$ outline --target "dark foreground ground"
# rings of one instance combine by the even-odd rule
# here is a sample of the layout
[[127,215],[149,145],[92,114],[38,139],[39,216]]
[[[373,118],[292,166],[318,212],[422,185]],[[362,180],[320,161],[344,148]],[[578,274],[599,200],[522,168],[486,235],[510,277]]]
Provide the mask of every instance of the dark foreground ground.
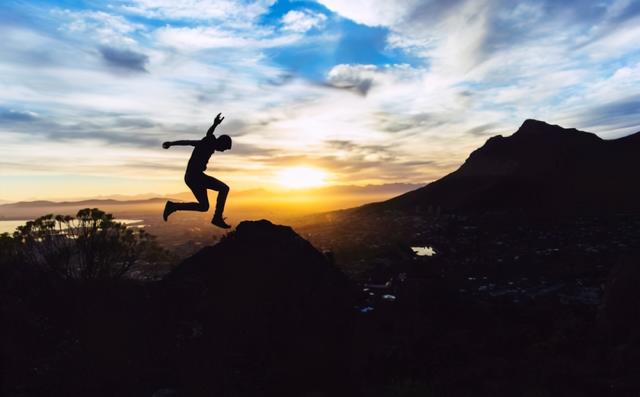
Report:
[[[640,396],[640,246],[640,218],[629,216],[520,218],[493,215],[477,217],[434,214],[388,215],[372,219],[334,219],[297,229],[317,247],[333,249],[322,253],[291,229],[266,222],[245,222],[214,246],[203,248],[159,281],[124,280],[92,283],[58,279],[41,270],[4,260],[2,264],[2,393],[9,396],[85,395],[90,396]],[[431,256],[416,256],[410,246],[430,246],[436,253]]]

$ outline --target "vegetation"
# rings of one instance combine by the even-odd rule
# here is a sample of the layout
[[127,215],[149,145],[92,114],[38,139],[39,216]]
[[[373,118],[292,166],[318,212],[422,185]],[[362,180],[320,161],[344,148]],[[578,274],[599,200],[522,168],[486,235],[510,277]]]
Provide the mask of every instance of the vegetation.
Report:
[[138,228],[132,228],[114,220],[112,215],[95,208],[87,208],[79,211],[75,217],[49,214],[28,222],[11,235],[5,234],[0,237],[0,247],[5,257],[4,261],[10,261],[38,267],[51,272],[65,279],[88,280],[98,280],[117,279],[123,277],[137,264],[157,260],[163,251],[155,242],[153,236]]

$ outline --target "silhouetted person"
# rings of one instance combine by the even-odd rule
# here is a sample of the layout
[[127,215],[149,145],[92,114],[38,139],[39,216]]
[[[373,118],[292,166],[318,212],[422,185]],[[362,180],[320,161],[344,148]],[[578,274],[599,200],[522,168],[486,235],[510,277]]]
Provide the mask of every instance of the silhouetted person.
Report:
[[207,188],[218,192],[215,212],[211,224],[226,229],[232,227],[225,222],[223,214],[226,199],[230,188],[223,182],[204,173],[210,158],[215,151],[224,151],[232,148],[232,139],[227,135],[222,135],[217,138],[212,134],[216,128],[224,119],[219,112],[212,125],[207,132],[205,137],[200,140],[183,140],[163,143],[162,146],[165,150],[174,145],[185,146],[194,146],[194,148],[185,173],[185,182],[199,202],[181,203],[167,201],[162,218],[166,221],[169,215],[176,211],[194,211],[207,212],[209,207]]

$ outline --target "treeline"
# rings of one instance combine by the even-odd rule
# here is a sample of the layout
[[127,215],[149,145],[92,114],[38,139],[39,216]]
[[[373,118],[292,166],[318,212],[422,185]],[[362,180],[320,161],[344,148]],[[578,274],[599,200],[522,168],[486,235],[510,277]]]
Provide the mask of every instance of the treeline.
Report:
[[17,264],[46,272],[54,276],[69,280],[115,280],[127,275],[138,266],[146,266],[156,264],[165,264],[173,260],[172,255],[157,244],[155,237],[141,228],[128,227],[123,223],[117,222],[112,215],[95,208],[86,208],[79,211],[75,216],[47,214],[18,227],[14,234],[4,233],[0,235],[0,263],[5,266]]

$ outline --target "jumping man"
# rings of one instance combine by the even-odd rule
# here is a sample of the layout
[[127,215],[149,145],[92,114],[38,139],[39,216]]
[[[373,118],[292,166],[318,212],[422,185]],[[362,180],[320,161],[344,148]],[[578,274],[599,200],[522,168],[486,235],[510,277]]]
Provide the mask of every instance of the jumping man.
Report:
[[226,199],[230,188],[223,182],[204,173],[210,158],[215,151],[222,152],[232,148],[232,139],[227,135],[222,135],[217,138],[213,134],[216,128],[224,119],[219,112],[212,125],[208,130],[205,137],[200,140],[183,140],[163,143],[162,148],[167,149],[172,146],[194,146],[186,171],[184,180],[198,202],[182,203],[175,203],[167,200],[162,218],[166,221],[174,211],[192,211],[207,212],[209,207],[207,188],[218,192],[215,212],[211,223],[221,228],[227,229],[232,227],[225,222],[223,214]]

